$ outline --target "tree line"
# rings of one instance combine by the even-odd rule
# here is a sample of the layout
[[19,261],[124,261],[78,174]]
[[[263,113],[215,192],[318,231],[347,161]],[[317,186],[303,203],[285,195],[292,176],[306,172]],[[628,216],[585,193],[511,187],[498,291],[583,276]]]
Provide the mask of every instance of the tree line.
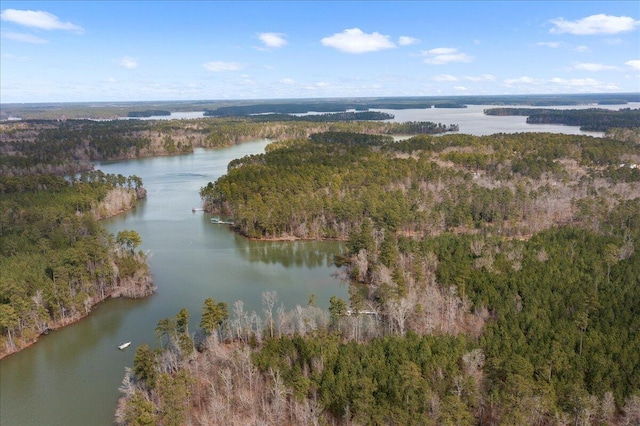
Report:
[[627,159],[636,158],[637,147],[632,143],[581,136],[546,134],[503,134],[479,137],[467,135],[419,136],[398,142],[379,135],[326,132],[276,144],[277,149],[268,149],[265,154],[249,156],[230,162],[227,174],[201,188],[200,194],[206,210],[234,217],[235,228],[244,235],[254,238],[315,238],[344,239],[368,217],[379,227],[413,236],[435,235],[446,231],[525,236],[552,226],[583,221],[598,227],[601,219],[597,211],[586,207],[600,198],[614,206],[619,200],[639,197],[640,170],[619,166]]
[[491,108],[484,111],[485,114],[490,115],[509,116],[507,115],[527,116],[527,124],[558,124],[578,126],[584,131],[596,131],[605,132],[615,128],[626,129],[631,129],[640,127],[640,109],[623,108],[616,111],[612,110],[595,108],[562,110],[550,109],[510,108]]
[[401,123],[382,122],[378,120],[391,118],[388,114],[375,112],[361,112],[324,116],[314,116],[295,118],[291,116],[256,116],[236,118],[211,118],[188,120],[108,120],[104,121],[86,120],[27,120],[0,124],[2,135],[0,139],[0,170],[6,176],[20,176],[37,173],[42,174],[70,175],[93,169],[92,162],[163,155],[173,155],[192,152],[197,147],[213,148],[227,146],[251,140],[266,138],[277,140],[302,137],[306,139],[310,134],[326,131],[347,131],[364,133],[403,134],[427,134],[457,131],[457,125],[446,125],[427,122]]
[[[206,299],[198,329],[189,328],[187,310],[157,323],[158,349],[144,345],[137,349],[133,368],[126,373],[116,417],[118,423],[197,424],[514,424],[634,424],[640,422],[640,253],[636,247],[640,232],[640,190],[637,176],[623,183],[610,175],[624,158],[632,158],[638,148],[627,142],[578,136],[539,134],[421,137],[393,143],[383,136],[329,133],[275,144],[264,153],[232,161],[227,174],[200,191],[209,207],[232,213],[238,230],[259,239],[290,235],[302,238],[339,237],[346,241],[346,251],[335,261],[350,282],[348,300],[331,297],[328,310],[318,309],[312,294],[307,305],[287,310],[272,291],[263,292],[263,314],[245,311],[241,300],[232,304]],[[415,223],[430,215],[441,220],[425,229]],[[540,174],[524,166],[543,159]],[[315,230],[304,220],[323,216]],[[531,216],[543,216],[534,228]]]
[[97,220],[123,208],[131,208],[139,196],[145,195],[141,179],[135,176],[127,177],[92,171],[71,180],[51,175],[31,175],[19,178],[0,176],[0,299],[0,352],[2,356],[18,350],[34,341],[42,334],[86,316],[94,305],[109,297],[142,297],[154,291],[144,252],[136,251],[142,241],[136,231],[120,231],[117,236],[109,235]]

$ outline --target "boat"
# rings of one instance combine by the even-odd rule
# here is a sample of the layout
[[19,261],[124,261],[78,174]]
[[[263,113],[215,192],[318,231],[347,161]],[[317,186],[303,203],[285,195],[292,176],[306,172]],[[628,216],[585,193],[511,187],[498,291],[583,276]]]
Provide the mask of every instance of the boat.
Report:
[[224,224],[231,225],[234,223],[230,221],[226,221],[213,217],[215,218],[211,218],[211,223],[216,224]]
[[127,347],[131,345],[131,341],[129,341],[127,342],[121,343],[118,347],[118,349],[123,350],[127,348]]

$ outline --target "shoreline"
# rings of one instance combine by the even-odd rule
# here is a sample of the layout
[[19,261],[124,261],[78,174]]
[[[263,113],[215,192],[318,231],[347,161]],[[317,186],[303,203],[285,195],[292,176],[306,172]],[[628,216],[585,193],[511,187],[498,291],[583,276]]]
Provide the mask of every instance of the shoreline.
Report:
[[[156,291],[157,288],[152,284],[151,273],[148,269],[146,274],[138,278],[136,284],[145,284],[147,281],[146,291],[137,296],[127,296],[124,288],[119,285],[114,287],[103,297],[97,298],[91,305],[90,310],[83,315],[82,314],[71,317],[64,320],[59,320],[47,327],[47,329],[33,337],[25,340],[18,346],[14,340],[15,349],[6,352],[6,345],[0,352],[0,360],[20,352],[23,350],[32,346],[38,342],[42,335],[46,335],[53,331],[57,331],[62,328],[72,325],[88,317],[91,313],[93,308],[105,302],[109,299],[125,298],[134,299],[140,299],[152,296]],[[125,209],[121,209],[106,216],[97,218],[99,220],[104,220],[132,210],[136,207],[135,204]],[[146,197],[146,189],[141,192],[145,195],[136,198],[136,200]]]
[[150,294],[146,294],[139,297],[130,297],[122,295],[121,287],[116,287],[108,294],[91,305],[91,310],[85,314],[68,318],[50,325],[47,329],[34,337],[25,341],[22,346],[17,346],[13,351],[5,352],[0,352],[0,360],[16,354],[32,346],[38,342],[42,336],[44,336],[74,324],[90,316],[92,312],[93,308],[103,303],[105,303],[110,299],[126,298],[131,299],[141,299],[152,296],[157,289],[152,285]]

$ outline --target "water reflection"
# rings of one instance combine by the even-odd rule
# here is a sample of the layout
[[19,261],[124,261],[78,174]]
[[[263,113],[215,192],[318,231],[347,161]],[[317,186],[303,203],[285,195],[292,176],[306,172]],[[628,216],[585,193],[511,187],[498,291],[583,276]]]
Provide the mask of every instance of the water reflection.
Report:
[[256,242],[250,245],[244,244],[240,247],[240,253],[248,262],[260,262],[268,264],[273,264],[278,263],[286,267],[299,267],[314,268],[323,267],[328,268],[334,266],[333,261],[334,257],[342,252],[342,244],[331,242],[303,241],[277,241],[275,242]]

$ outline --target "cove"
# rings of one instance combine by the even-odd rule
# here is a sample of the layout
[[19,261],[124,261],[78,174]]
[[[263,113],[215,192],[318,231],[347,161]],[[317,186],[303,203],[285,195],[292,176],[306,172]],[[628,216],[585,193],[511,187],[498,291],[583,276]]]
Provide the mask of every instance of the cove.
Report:
[[[306,304],[311,294],[315,294],[317,306],[327,307],[332,294],[348,300],[348,285],[333,277],[332,257],[341,251],[342,243],[325,241],[269,242],[250,241],[234,233],[228,225],[211,224],[211,215],[191,209],[200,205],[198,189],[225,173],[228,161],[250,154],[262,153],[269,140],[261,140],[216,150],[197,149],[193,154],[97,164],[96,168],[108,173],[134,174],[142,178],[149,195],[134,210],[101,222],[114,235],[122,229],[134,229],[144,240],[140,248],[147,253],[157,293],[144,300],[114,299],[97,306],[85,319],[42,338],[35,345],[0,361],[0,425],[111,425],[125,367],[132,367],[136,347],[144,343],[156,348],[157,341],[154,331],[158,320],[174,315],[184,306],[190,313],[190,330],[195,331],[199,325],[203,300],[210,296],[231,306],[237,300],[244,300],[244,310],[262,313],[261,296],[264,291],[277,291],[279,301],[288,309]],[[132,345],[123,352],[116,347],[123,341],[132,341]]]

